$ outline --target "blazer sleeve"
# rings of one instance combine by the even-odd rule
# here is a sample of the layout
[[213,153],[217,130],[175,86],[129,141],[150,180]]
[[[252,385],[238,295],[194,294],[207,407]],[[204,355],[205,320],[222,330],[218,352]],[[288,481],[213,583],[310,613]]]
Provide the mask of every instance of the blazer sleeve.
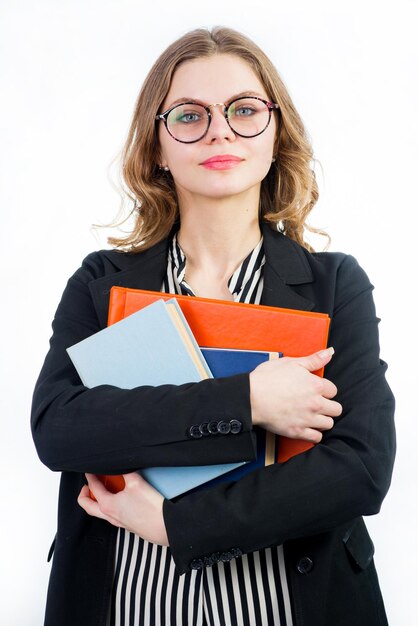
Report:
[[224,484],[170,501],[165,500],[163,510],[172,554],[179,572],[211,563],[211,554],[216,560],[222,552],[227,555],[251,552],[287,541],[328,531],[358,516],[377,513],[390,484],[395,452],[394,415],[394,399],[385,379],[386,365],[379,357],[378,322],[372,297],[372,287],[366,275],[353,257],[345,256],[338,269],[329,342],[335,349],[335,354],[324,375],[338,387],[337,400],[343,405],[343,413],[336,421],[333,429],[325,433],[322,442],[307,452],[294,457],[285,463],[262,468],[234,483]]
[[[101,329],[88,285],[104,271],[100,262],[100,253],[94,253],[86,258],[82,266],[69,280],[55,315],[49,351],[34,390],[31,422],[33,436],[40,460],[53,470],[64,471],[90,472],[98,474],[119,474],[150,466],[197,465],[251,460],[255,458],[255,441],[252,429],[248,374],[181,385],[141,386],[129,391],[106,385],[90,389],[84,387],[65,349]],[[204,422],[237,419],[242,423],[242,432],[214,437],[189,438],[190,426]]]

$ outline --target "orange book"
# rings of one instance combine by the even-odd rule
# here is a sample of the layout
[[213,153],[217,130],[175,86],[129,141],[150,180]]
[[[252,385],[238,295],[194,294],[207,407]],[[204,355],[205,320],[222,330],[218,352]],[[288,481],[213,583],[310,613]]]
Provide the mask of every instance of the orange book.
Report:
[[[272,352],[282,352],[283,356],[296,357],[306,356],[327,347],[327,343],[330,319],[327,314],[310,312],[266,306],[187,296],[113,286],[111,290],[109,306],[108,325],[115,323],[144,307],[159,299],[176,298],[199,346],[210,348],[230,348],[245,350],[258,350]],[[312,448],[313,444],[306,441],[276,436],[276,462],[284,462],[293,456]],[[106,477],[106,483],[111,490],[123,488],[123,477]],[[323,368],[315,373],[319,376],[323,376]]]

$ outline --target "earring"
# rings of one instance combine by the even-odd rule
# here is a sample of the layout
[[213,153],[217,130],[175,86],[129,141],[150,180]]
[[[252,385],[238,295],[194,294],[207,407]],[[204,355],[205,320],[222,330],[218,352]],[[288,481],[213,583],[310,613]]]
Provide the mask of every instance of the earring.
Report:
[[165,166],[159,165],[159,169],[164,171],[167,172],[169,171],[169,167],[167,166]]
[[271,160],[272,163],[276,161],[276,157],[273,156]]

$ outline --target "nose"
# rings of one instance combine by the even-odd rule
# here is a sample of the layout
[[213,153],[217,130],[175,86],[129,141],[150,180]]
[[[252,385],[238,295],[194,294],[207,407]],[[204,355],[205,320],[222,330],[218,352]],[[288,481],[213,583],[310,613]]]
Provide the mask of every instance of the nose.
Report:
[[204,139],[208,143],[213,143],[217,141],[221,142],[225,140],[230,141],[234,141],[236,137],[229,125],[225,117],[223,104],[214,104],[210,105],[211,111],[211,119],[208,131]]

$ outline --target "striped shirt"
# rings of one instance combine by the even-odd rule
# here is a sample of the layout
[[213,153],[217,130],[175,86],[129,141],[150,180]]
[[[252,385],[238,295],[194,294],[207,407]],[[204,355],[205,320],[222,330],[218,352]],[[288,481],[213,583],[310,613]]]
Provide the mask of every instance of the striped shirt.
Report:
[[[243,555],[229,562],[220,562],[201,570],[193,570],[179,577],[169,548],[152,544],[123,529],[119,529],[117,537],[114,582],[107,626],[292,626],[292,614],[282,545]],[[228,282],[228,287],[235,301],[259,304],[263,287],[263,268],[265,260],[262,238],[259,243],[234,272]],[[161,288],[162,292],[195,296],[193,290],[185,280],[186,258],[174,235],[169,249],[167,271]]]
[[[228,281],[228,287],[235,301],[250,303],[259,303],[260,301],[264,283],[263,278],[263,267],[265,263],[265,259],[263,243],[263,239],[261,239],[257,246],[243,261],[234,272]],[[194,296],[195,294],[192,289],[187,283],[185,278],[186,270],[186,258],[184,253],[177,241],[176,235],[174,235],[169,250],[167,272],[162,285],[161,291],[169,293]]]

